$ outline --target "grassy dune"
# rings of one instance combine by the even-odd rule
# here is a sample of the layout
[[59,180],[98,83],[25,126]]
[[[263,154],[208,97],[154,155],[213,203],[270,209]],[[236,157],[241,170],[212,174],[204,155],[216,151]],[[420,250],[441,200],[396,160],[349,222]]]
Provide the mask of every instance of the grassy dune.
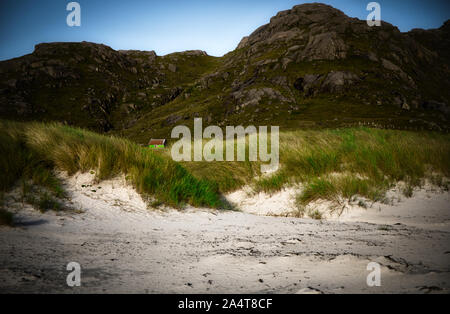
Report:
[[[280,168],[276,173],[261,176],[259,172],[260,163],[240,162],[229,163],[217,162],[184,163],[185,168],[195,175],[216,182],[222,192],[232,191],[246,184],[252,185],[254,191],[272,193],[278,191],[286,186],[301,185],[297,197],[298,213],[303,213],[306,206],[311,202],[319,199],[331,201],[338,206],[344,198],[350,200],[360,198],[373,201],[385,201],[386,192],[395,185],[402,181],[403,195],[411,198],[414,188],[423,185],[426,180],[447,190],[449,189],[450,165],[450,136],[446,134],[427,132],[418,132],[364,128],[348,128],[331,130],[303,130],[280,133]],[[361,206],[365,206],[364,200],[360,200]]]
[[362,128],[319,131],[298,131],[283,134],[281,139],[280,156],[282,167],[278,173],[268,178],[263,179],[256,182],[256,188],[268,191],[276,190],[285,184],[294,183],[302,183],[305,187],[299,198],[301,202],[305,203],[318,198],[331,199],[336,196],[350,197],[354,195],[359,195],[374,200],[384,196],[385,191],[394,184],[400,181],[405,182],[408,189],[422,184],[424,179],[428,179],[438,185],[443,185],[445,177],[449,177],[450,171],[450,135],[427,132],[416,132]]
[[[57,199],[64,198],[65,194],[60,183],[53,173],[55,169],[66,171],[70,174],[94,170],[99,181],[124,173],[139,193],[154,197],[158,202],[177,207],[187,204],[217,208],[223,206],[220,194],[238,189],[244,185],[251,185],[255,191],[275,192],[289,185],[301,184],[303,188],[299,192],[297,200],[300,207],[318,199],[334,200],[359,196],[375,201],[382,200],[387,190],[400,181],[404,182],[404,195],[411,196],[413,187],[420,186],[426,178],[437,185],[448,188],[446,179],[450,176],[450,138],[449,134],[356,128],[329,130],[306,130],[280,133],[280,170],[270,175],[260,175],[260,162],[189,162],[177,163],[171,160],[170,149],[155,151],[141,147],[125,139],[104,136],[91,132],[58,124],[20,123],[0,121],[0,192],[8,191],[16,182],[22,183],[23,195],[36,195],[28,192],[42,186],[39,196],[30,196],[24,200],[41,209],[61,209]],[[2,212],[1,216],[6,222],[10,217]]]
[[[343,198],[350,200],[360,198],[373,201],[384,201],[386,192],[395,185],[402,181],[403,194],[407,197],[411,197],[415,187],[422,186],[426,180],[447,190],[449,186],[450,168],[450,135],[432,132],[419,132],[365,128],[348,128],[331,130],[303,130],[280,133],[280,168],[276,173],[261,176],[258,163],[243,162],[239,163],[206,162],[194,163],[184,163],[185,167],[195,175],[215,181],[223,192],[235,190],[245,184],[250,184],[255,192],[273,193],[286,186],[301,185],[297,197],[297,203],[300,214],[304,214],[305,206],[318,199],[333,201],[338,206]],[[365,206],[364,200],[360,206]]]
[[[286,186],[300,183],[304,184],[312,197],[305,196],[305,200],[312,200],[315,189],[320,197],[335,194],[347,196],[354,194],[375,198],[393,184],[402,181],[412,187],[420,185],[426,178],[438,185],[443,185],[445,177],[450,177],[450,135],[431,132],[420,132],[363,128],[348,128],[331,130],[304,130],[280,133],[280,168],[276,173],[260,176],[260,162],[182,162],[182,164],[194,175],[216,182],[222,192],[232,191],[246,184],[251,184],[256,191],[275,192]],[[170,157],[170,148],[160,153]]]
[[0,182],[0,191],[6,191],[18,181],[22,184],[24,190],[29,190],[39,186],[44,188],[38,200],[27,200],[44,208],[59,209],[53,197],[60,198],[65,196],[60,183],[53,173],[54,169],[66,171],[71,175],[79,171],[86,172],[94,170],[99,181],[107,179],[124,173],[139,193],[150,195],[160,202],[177,207],[181,206],[186,203],[196,206],[219,207],[220,201],[215,184],[195,177],[188,172],[185,168],[166,157],[160,156],[125,139],[104,136],[91,132],[58,124],[50,124],[30,123],[26,124],[0,121],[0,167],[2,175]]

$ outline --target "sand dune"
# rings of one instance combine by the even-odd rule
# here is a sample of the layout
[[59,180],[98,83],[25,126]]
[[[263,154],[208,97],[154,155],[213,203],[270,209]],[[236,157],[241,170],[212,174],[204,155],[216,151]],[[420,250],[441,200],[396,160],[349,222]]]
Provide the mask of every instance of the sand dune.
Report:
[[[203,209],[186,208],[183,212],[167,209],[148,211],[145,201],[121,178],[94,184],[91,174],[80,174],[66,179],[66,188],[70,191],[71,205],[77,212],[41,213],[14,200],[14,192],[7,199],[9,208],[17,214],[18,226],[14,228],[0,227],[0,292],[39,292],[90,293],[100,292],[145,293],[383,293],[395,292],[450,293],[450,193],[433,190],[429,187],[415,192],[414,197],[389,205],[375,204],[370,209],[349,208],[340,216],[321,221],[306,219],[272,217],[263,214],[282,214],[291,209],[293,190],[285,190],[276,195],[255,195],[250,197],[242,190],[227,197],[242,207],[242,212],[220,212]],[[70,288],[66,285],[66,265],[74,260],[82,266],[82,287]],[[367,287],[367,264],[374,261],[381,265],[381,287]]]

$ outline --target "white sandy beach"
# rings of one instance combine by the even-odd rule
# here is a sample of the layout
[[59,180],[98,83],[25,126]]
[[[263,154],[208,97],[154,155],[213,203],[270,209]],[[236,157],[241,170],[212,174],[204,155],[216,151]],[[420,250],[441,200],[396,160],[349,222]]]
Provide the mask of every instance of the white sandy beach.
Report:
[[[349,205],[340,217],[330,216],[321,221],[306,219],[279,217],[292,211],[294,190],[288,189],[273,195],[261,194],[250,196],[243,190],[226,196],[242,211],[224,212],[190,208],[180,211],[170,209],[150,210],[140,196],[120,178],[94,184],[92,174],[79,174],[66,181],[74,211],[57,213],[49,212],[43,214],[15,199],[13,192],[8,199],[8,208],[15,213],[18,223],[15,228],[0,227],[0,292],[123,293],[401,293],[450,293],[450,193],[439,191],[429,186],[415,192],[411,199],[403,198],[392,205],[376,204],[367,209]],[[81,287],[69,288],[66,283],[66,264],[77,261],[82,267]],[[367,264],[374,261],[381,265],[381,287],[367,287]]]

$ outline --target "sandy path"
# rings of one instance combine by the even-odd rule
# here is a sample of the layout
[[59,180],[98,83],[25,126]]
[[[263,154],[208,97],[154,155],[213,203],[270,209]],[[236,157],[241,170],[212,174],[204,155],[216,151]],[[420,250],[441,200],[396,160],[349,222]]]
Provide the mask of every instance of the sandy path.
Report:
[[[17,228],[0,227],[0,292],[46,292],[89,293],[93,292],[154,293],[273,293],[322,292],[326,293],[421,292],[450,293],[450,193],[420,192],[413,198],[394,206],[380,205],[366,211],[346,213],[339,221],[316,221],[304,219],[265,217],[238,212],[187,211],[149,212],[138,195],[119,180],[104,182],[97,187],[81,188],[90,178],[79,176],[69,182],[74,206],[87,211],[80,214],[41,214],[30,208],[11,203],[10,207],[16,211],[21,223]],[[82,287],[70,288],[66,285],[66,265],[73,261],[80,263],[82,268]],[[381,287],[370,288],[366,285],[367,264],[374,261],[381,264]]]

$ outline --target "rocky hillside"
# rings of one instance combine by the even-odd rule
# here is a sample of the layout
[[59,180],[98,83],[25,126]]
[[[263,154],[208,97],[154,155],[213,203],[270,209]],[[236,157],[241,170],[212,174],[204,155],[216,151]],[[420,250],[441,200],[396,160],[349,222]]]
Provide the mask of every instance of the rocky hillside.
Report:
[[104,45],[83,42],[81,43],[54,43],[37,45],[34,52],[29,55],[0,63],[1,80],[0,101],[0,113],[1,117],[28,120],[56,120],[105,132],[130,128],[135,122],[141,112],[149,112],[172,101],[180,95],[182,86],[200,78],[208,68],[213,67],[217,64],[216,58],[208,56],[202,51],[189,51],[158,58],[154,52],[128,51],[116,51]]
[[396,27],[384,22],[381,27],[368,27],[366,22],[346,16],[343,12],[323,4],[304,4],[279,13],[263,26],[240,42],[237,49],[220,58],[212,57],[201,51],[189,51],[158,57],[154,52],[132,51],[115,51],[107,46],[90,43],[55,43],[38,45],[32,54],[0,63],[0,117],[21,120],[55,120],[96,130],[125,136],[142,143],[155,136],[169,136],[171,128],[180,124],[192,125],[194,117],[203,117],[208,124],[229,125],[244,124],[267,125],[279,125],[284,128],[331,127],[357,125],[362,123],[392,128],[448,130],[450,87],[449,76],[450,52],[449,21],[437,30],[415,30],[402,34]]

